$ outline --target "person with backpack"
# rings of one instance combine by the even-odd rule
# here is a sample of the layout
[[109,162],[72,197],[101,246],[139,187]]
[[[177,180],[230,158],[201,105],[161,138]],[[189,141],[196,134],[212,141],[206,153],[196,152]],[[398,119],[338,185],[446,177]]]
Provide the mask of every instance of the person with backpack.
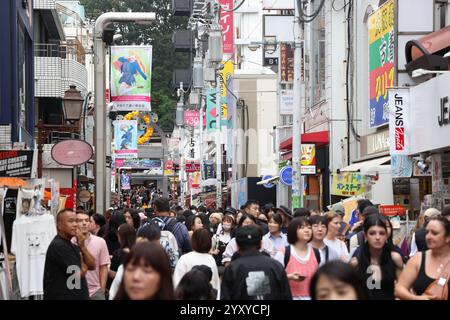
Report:
[[284,253],[284,265],[292,295],[294,300],[311,300],[309,290],[311,279],[318,268],[321,261],[320,252],[309,244],[312,238],[312,227],[307,217],[298,217],[291,220],[288,227],[287,239],[290,245],[286,246]]
[[310,216],[309,221],[312,227],[312,235],[311,246],[319,250],[321,261],[320,266],[324,264],[329,261],[339,260],[339,256],[336,251],[329,247],[324,243],[324,239],[327,235],[328,225],[327,218],[324,216],[317,215],[315,216]]
[[190,239],[188,231],[186,227],[183,223],[177,222],[176,218],[170,217],[170,210],[169,199],[163,197],[157,198],[154,203],[155,211],[154,213],[155,217],[160,218],[165,224],[162,230],[170,231],[175,237],[177,241],[178,247],[183,255],[193,250],[192,249]]
[[[365,239],[364,235],[363,224],[361,224],[350,236],[349,243],[349,249],[350,253],[354,253],[357,248],[363,245]],[[361,222],[363,223],[365,219],[371,215],[380,215],[379,211],[376,207],[372,206],[366,206],[361,212],[360,216]]]

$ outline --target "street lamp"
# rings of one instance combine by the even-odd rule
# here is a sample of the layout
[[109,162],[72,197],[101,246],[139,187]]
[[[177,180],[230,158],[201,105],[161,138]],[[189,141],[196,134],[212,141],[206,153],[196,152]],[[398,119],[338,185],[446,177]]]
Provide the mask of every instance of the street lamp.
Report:
[[64,119],[69,122],[73,124],[75,121],[79,121],[81,117],[84,100],[79,90],[77,90],[75,85],[70,85],[70,88],[65,92],[63,100],[63,107]]
[[413,78],[417,78],[418,77],[429,74],[433,74],[435,75],[449,73],[450,71],[440,70],[427,70],[422,68],[418,68],[420,69],[413,70],[412,75]]
[[103,41],[103,34],[107,26],[112,23],[117,22],[129,23],[130,22],[143,25],[147,25],[156,19],[156,14],[148,12],[107,12],[99,16],[95,22],[94,31],[94,53],[96,58],[94,66],[95,72],[95,166],[95,176],[96,180],[95,187],[95,208],[96,212],[103,214],[105,211],[107,203],[110,198],[110,189],[109,187],[110,179],[107,179],[106,168],[107,144],[109,143],[106,138],[105,132],[107,132],[105,105],[105,93],[106,89],[105,80],[105,44]]

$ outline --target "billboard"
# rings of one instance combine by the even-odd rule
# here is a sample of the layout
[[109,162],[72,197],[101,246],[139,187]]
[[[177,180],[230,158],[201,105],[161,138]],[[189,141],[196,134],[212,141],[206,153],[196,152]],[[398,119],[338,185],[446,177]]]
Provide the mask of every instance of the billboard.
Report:
[[110,84],[111,88],[110,92],[113,105],[111,111],[151,111],[151,83],[152,61],[152,46],[113,46],[111,49],[111,80]]
[[32,178],[33,169],[33,162],[34,150],[2,150],[0,153],[0,177],[15,177]]
[[389,119],[389,96],[388,89],[394,86],[395,78],[395,67],[394,63],[395,51],[395,5],[394,0],[389,0],[370,16],[368,21],[369,25],[369,104],[370,111],[369,116],[371,129],[388,123]]
[[115,151],[114,149],[116,159],[127,158],[138,158],[137,139],[137,120],[118,120],[114,122],[114,143]]

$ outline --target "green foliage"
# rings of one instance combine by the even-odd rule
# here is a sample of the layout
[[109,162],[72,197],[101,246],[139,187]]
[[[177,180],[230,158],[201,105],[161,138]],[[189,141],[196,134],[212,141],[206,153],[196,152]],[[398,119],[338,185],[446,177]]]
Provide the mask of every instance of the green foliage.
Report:
[[134,12],[155,12],[157,19],[155,23],[149,26],[143,26],[131,24],[115,24],[116,32],[123,35],[122,45],[146,45],[151,44],[153,48],[152,89],[152,110],[158,114],[159,118],[158,124],[165,130],[169,130],[173,128],[174,116],[174,111],[177,100],[170,84],[172,77],[172,71],[177,68],[186,68],[188,64],[189,54],[183,54],[175,53],[172,42],[172,38],[173,32],[177,29],[185,29],[187,24],[187,18],[183,17],[174,17],[171,13],[171,1],[165,0],[134,0],[130,1],[110,0],[80,0],[81,4],[85,6],[86,14],[87,17],[94,20],[103,13],[112,11],[119,12],[131,11]]

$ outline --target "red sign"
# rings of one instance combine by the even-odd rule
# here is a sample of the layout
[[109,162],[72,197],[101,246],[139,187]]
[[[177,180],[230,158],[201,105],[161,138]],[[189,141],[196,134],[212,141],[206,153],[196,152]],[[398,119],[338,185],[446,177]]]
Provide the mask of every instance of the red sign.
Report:
[[199,111],[193,110],[186,110],[184,113],[184,120],[185,124],[192,127],[197,126],[199,125],[200,121],[200,116]]
[[172,160],[168,160],[166,163],[166,167],[165,170],[172,170],[173,168],[173,162]]
[[404,207],[401,205],[380,205],[379,208],[380,213],[386,216],[400,216],[405,215],[406,211]]
[[77,166],[85,163],[92,158],[93,154],[93,149],[91,145],[84,141],[80,140],[65,140],[55,144],[51,150],[51,155],[54,160],[58,163],[62,165],[71,166]]
[[220,0],[219,2],[222,8],[221,12],[220,23],[222,31],[222,38],[223,54],[233,54],[234,50],[233,45],[233,39],[234,35],[233,30],[233,12],[228,12],[224,10],[230,10],[234,9],[234,0]]
[[186,163],[185,169],[186,173],[191,173],[200,171],[200,164],[198,163]]
[[405,133],[404,132],[404,127],[396,127],[395,130],[395,150],[399,151],[403,151],[405,149],[404,138]]

